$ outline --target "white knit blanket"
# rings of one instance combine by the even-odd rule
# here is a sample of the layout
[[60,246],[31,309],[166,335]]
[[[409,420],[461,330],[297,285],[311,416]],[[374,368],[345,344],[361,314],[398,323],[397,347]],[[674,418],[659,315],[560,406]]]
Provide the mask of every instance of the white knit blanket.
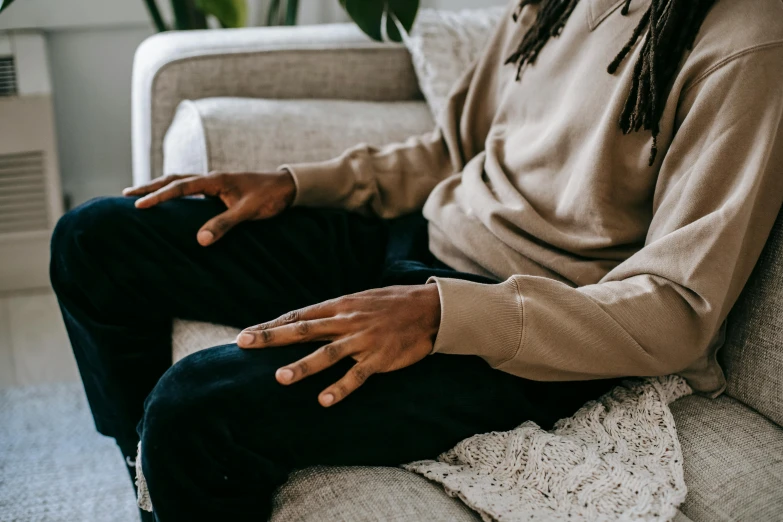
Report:
[[571,417],[558,421],[552,431],[546,432],[533,422],[525,422],[514,430],[476,435],[463,441],[437,459],[410,463],[404,467],[443,485],[447,493],[460,499],[480,514],[485,521],[558,520],[570,521],[631,520],[665,521],[674,517],[687,492],[683,474],[683,457],[669,403],[692,392],[690,388],[678,375],[637,381],[628,381],[596,401],[589,402]]

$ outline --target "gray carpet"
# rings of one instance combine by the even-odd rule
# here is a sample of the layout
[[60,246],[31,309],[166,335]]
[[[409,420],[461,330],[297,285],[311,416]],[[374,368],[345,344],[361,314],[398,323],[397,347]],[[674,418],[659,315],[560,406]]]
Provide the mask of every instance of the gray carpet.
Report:
[[99,435],[95,430],[80,383],[0,389],[0,522],[138,522],[133,495],[133,490],[121,456],[113,440]]

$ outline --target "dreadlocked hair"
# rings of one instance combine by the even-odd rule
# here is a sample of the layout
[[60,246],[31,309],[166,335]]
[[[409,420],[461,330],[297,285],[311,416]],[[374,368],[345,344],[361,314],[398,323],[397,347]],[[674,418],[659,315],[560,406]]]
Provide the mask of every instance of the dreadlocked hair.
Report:
[[[657,143],[660,120],[672,82],[682,57],[686,50],[690,50],[704,18],[716,0],[652,0],[650,6],[643,15],[628,41],[608,66],[607,72],[613,75],[629,54],[643,33],[648,29],[639,57],[634,65],[633,80],[619,123],[624,134],[643,129],[651,131],[653,141],[649,161],[651,167],[654,163],[658,152]],[[536,19],[513,54],[504,62],[517,64],[516,80],[520,79],[521,72],[525,65],[535,63],[540,51],[551,37],[558,37],[579,0],[521,0],[513,14],[513,20],[517,21],[524,7],[534,4],[541,4]],[[628,14],[632,0],[625,0],[621,10],[623,16]]]

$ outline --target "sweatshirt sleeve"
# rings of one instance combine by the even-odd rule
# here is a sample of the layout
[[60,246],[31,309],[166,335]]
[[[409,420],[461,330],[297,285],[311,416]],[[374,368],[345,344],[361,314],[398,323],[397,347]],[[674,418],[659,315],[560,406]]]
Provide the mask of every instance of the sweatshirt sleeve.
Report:
[[422,136],[413,137],[404,142],[375,147],[362,143],[327,161],[281,165],[280,169],[287,169],[293,176],[297,189],[293,205],[300,206],[342,208],[363,213],[372,213],[384,218],[391,218],[421,209],[426,199],[436,184],[461,168],[462,164],[459,130],[466,96],[475,70],[475,66],[464,73],[451,92],[435,130]]
[[650,376],[681,372],[704,356],[747,281],[774,224],[783,200],[783,95],[779,81],[783,76],[783,53],[780,46],[737,55],[705,77],[696,80],[679,98],[678,129],[662,162],[652,202],[653,214],[644,246],[597,283],[576,288],[548,278],[516,275],[495,286],[442,278],[431,278],[439,287],[442,311],[440,328],[433,352],[480,355],[497,369],[533,380],[575,380],[631,376]]

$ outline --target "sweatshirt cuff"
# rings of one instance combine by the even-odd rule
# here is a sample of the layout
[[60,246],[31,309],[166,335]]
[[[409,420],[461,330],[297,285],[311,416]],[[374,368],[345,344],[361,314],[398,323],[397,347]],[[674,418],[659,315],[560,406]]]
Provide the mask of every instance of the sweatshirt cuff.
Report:
[[492,367],[496,367],[515,356],[521,344],[523,328],[523,301],[514,278],[498,284],[484,284],[451,278],[430,277],[427,282],[437,284],[440,296],[441,312],[441,320],[432,353],[441,353],[482,356]]
[[344,157],[337,157],[326,161],[286,164],[281,165],[277,170],[287,170],[292,175],[296,189],[296,193],[292,206],[333,207],[341,198],[339,188],[344,169]]

